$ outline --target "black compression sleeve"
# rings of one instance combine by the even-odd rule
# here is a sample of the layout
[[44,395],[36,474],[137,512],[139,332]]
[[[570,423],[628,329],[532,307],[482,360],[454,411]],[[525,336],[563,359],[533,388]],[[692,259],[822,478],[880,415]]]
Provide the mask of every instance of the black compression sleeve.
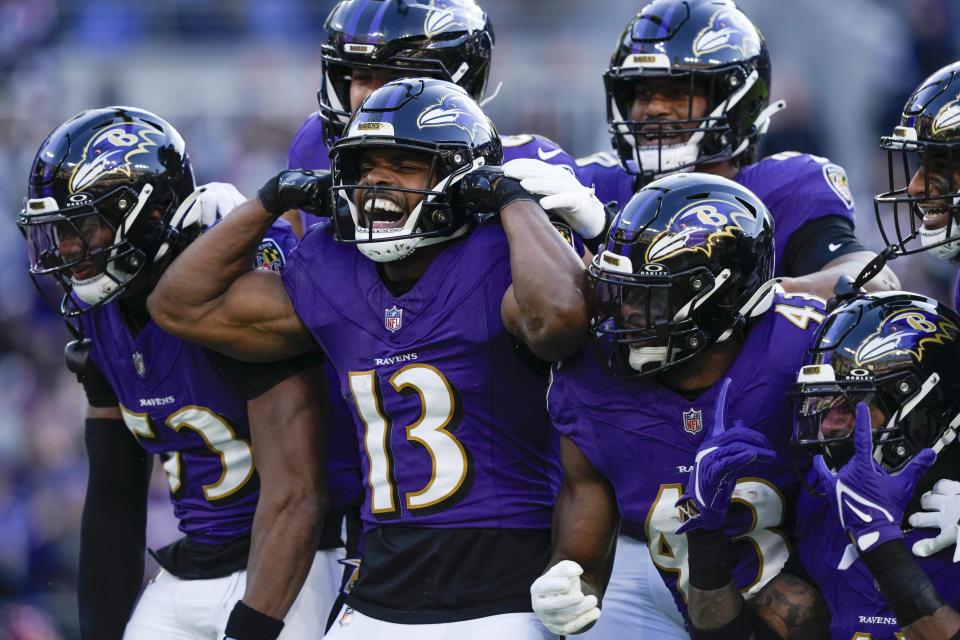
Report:
[[263,394],[282,381],[301,371],[323,363],[325,359],[322,352],[318,349],[313,350],[281,361],[266,363],[251,363],[234,359],[214,351],[209,351],[211,358],[219,368],[228,374],[243,387],[246,399],[253,399]]
[[85,640],[120,640],[142,584],[145,544],[146,506],[152,459],[139,445],[120,419],[87,418],[85,426],[85,438],[89,464],[88,483],[81,524],[79,571],[77,587],[81,637]]
[[87,397],[90,406],[101,408],[108,407],[116,407],[119,403],[118,399],[112,387],[98,367],[91,360],[87,363],[82,375],[78,375]]
[[853,225],[848,219],[838,215],[829,215],[812,220],[806,223],[789,237],[784,254],[784,274],[789,277],[798,277],[819,271],[825,265],[839,256],[854,252],[867,250],[855,237]]

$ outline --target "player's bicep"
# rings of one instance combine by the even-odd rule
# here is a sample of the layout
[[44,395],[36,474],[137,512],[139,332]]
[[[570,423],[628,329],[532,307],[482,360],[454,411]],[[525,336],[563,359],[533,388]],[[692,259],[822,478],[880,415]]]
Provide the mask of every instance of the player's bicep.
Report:
[[206,317],[192,337],[195,341],[239,359],[254,361],[273,361],[297,355],[315,347],[311,334],[294,310],[293,304],[278,273],[266,270],[254,270],[241,275],[207,312]]
[[98,406],[88,405],[86,416],[89,419],[97,419],[122,420],[122,414],[119,405],[107,406]]
[[247,402],[254,456],[262,481],[262,491],[271,494],[287,492],[316,495],[321,489],[323,464],[322,449],[326,428],[326,394],[327,384],[324,363],[316,363],[287,377]]

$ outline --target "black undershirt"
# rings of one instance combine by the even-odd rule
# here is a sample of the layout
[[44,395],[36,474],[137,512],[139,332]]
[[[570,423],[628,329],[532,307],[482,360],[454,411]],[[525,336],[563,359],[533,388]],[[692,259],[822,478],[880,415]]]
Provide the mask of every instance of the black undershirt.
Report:
[[841,215],[828,215],[809,221],[792,234],[788,240],[783,256],[783,274],[788,277],[798,277],[819,271],[828,263],[840,256],[859,251],[868,251],[856,238],[852,222]]
[[532,611],[529,588],[547,565],[550,553],[550,531],[482,528],[447,529],[389,525],[366,532],[363,537],[363,557],[357,581],[345,599],[348,605],[370,617],[401,624],[428,624],[459,621],[500,614]]

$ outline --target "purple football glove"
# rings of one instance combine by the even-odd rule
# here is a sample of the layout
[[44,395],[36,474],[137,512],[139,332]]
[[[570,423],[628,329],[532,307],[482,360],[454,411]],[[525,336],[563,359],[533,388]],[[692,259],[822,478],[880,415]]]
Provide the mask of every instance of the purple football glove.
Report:
[[[919,479],[934,462],[936,455],[932,449],[925,449],[918,454],[899,472],[890,474],[874,461],[871,423],[869,409],[865,403],[861,402],[856,405],[856,422],[854,430],[854,457],[835,474],[826,465],[821,454],[815,457],[813,465],[833,508],[838,511],[843,528],[861,553],[893,539],[902,538],[901,523],[905,509]],[[841,567],[849,566],[849,548]]]
[[675,533],[681,534],[694,529],[720,529],[724,524],[739,470],[754,461],[768,463],[776,459],[776,455],[766,437],[761,433],[746,427],[741,420],[735,420],[731,429],[725,429],[726,397],[731,380],[727,377],[724,381],[717,400],[713,425],[711,433],[701,444],[697,452],[692,472],[686,486],[686,491],[675,504],[681,511],[682,523]]

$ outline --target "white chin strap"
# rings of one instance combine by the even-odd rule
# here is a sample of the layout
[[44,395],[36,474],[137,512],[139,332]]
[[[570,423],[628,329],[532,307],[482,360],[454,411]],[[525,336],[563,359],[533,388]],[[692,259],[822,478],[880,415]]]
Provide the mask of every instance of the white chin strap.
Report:
[[[358,243],[357,247],[364,256],[376,262],[391,262],[407,258],[418,248],[437,244],[464,235],[469,229],[469,224],[463,225],[449,235],[427,238],[420,236],[410,237],[418,223],[424,203],[432,200],[434,196],[429,194],[415,206],[402,227],[396,228],[372,229],[374,240]],[[484,157],[478,157],[469,165],[465,165],[446,177],[434,186],[431,191],[444,192],[451,186],[462,179],[466,174],[485,164]],[[354,202],[346,200],[355,225],[355,238],[370,236],[371,229],[359,225],[359,213]]]
[[642,371],[646,365],[652,364],[662,365],[666,363],[668,350],[666,346],[654,347],[630,346],[628,362],[630,367],[637,371]]
[[[933,256],[939,259],[948,260],[957,256],[960,251],[960,223],[953,221],[952,225],[948,225],[934,230],[929,230],[923,227],[919,231],[919,236],[922,246],[926,248],[931,247],[927,251]],[[936,246],[930,246],[943,242],[948,239],[947,232],[948,226],[952,227],[949,238],[952,240]]]
[[105,272],[84,280],[72,279],[72,291],[84,304],[93,305],[103,302],[114,295],[121,284],[125,284],[132,278],[132,274],[120,271],[111,262],[107,267]]

